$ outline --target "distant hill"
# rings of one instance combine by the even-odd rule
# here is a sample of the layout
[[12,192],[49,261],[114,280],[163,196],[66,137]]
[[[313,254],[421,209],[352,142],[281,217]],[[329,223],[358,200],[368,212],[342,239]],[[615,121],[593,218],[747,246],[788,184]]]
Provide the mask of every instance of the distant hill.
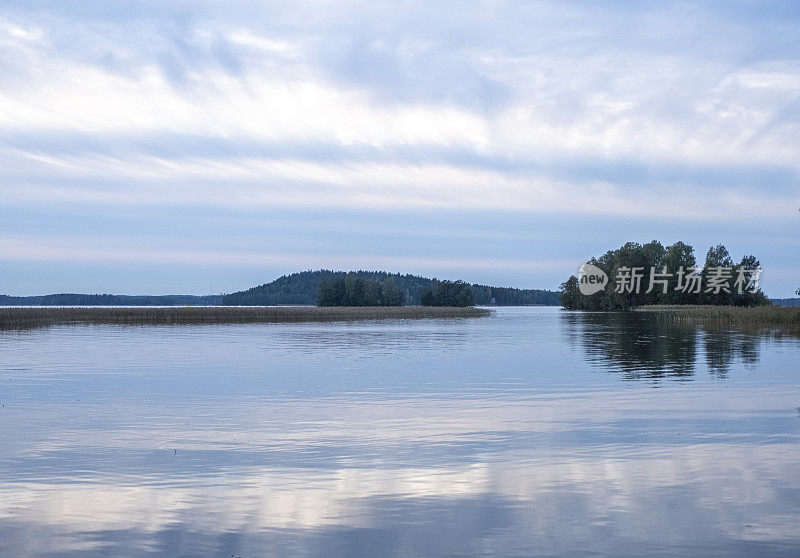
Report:
[[[347,272],[324,270],[302,272],[283,276],[271,282],[246,290],[224,295],[126,295],[65,293],[22,297],[18,296],[0,295],[0,306],[204,306],[217,305],[260,306],[283,305],[315,305],[319,285],[322,280],[344,277]],[[551,291],[508,288],[474,284],[473,289],[477,305],[560,305],[559,293]],[[396,287],[403,292],[407,305],[419,305],[422,293],[430,287],[433,279],[408,274],[403,275],[377,271],[356,271],[356,276],[381,283],[391,276]]]
[[771,299],[771,301],[774,305],[783,306],[800,306],[800,298],[784,298],[782,299]]
[[[274,281],[246,290],[225,295],[222,299],[223,305],[289,305],[296,304],[315,305],[320,281],[341,278],[347,274],[342,271],[318,270],[301,272],[280,277]],[[506,288],[472,284],[477,305],[560,305],[559,293],[553,291]],[[358,271],[354,274],[359,278],[381,283],[391,276],[395,285],[405,296],[406,304],[419,306],[422,293],[429,288],[433,279],[408,274],[402,275],[379,271]]]
[[16,296],[0,295],[0,306],[206,306],[222,304],[222,295],[195,296],[191,295],[121,295],[99,294],[84,294],[64,293],[38,296],[20,297]]

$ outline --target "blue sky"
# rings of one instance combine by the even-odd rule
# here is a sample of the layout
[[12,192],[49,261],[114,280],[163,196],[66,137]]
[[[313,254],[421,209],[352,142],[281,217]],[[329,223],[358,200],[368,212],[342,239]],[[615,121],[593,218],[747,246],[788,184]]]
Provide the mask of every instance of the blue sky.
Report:
[[764,267],[763,286],[770,296],[791,296],[800,283],[800,179],[800,5],[796,2],[345,2],[0,2],[0,293],[25,295],[54,292],[175,293],[232,292],[302,269],[381,269],[500,285],[554,289],[586,259],[629,241],[687,241],[702,260],[709,245],[725,243],[736,260],[748,252],[759,256]]

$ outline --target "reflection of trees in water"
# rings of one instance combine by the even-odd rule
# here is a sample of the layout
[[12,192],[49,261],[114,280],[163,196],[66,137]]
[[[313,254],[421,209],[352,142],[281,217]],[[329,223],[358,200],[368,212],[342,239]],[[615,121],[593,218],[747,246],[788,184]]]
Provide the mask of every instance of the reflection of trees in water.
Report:
[[759,361],[760,337],[727,331],[700,331],[695,327],[664,320],[648,313],[621,312],[599,313],[564,312],[561,317],[566,326],[567,335],[574,345],[582,347],[590,362],[602,366],[610,371],[622,373],[626,379],[654,379],[666,377],[677,379],[691,379],[699,362],[698,351],[704,351],[706,365],[711,373],[719,377],[726,377],[735,361],[740,361],[749,366],[754,366]]
[[726,377],[735,361],[739,360],[749,367],[758,364],[761,338],[757,336],[725,331],[704,332],[703,338],[705,353],[705,361],[710,373],[719,377]]

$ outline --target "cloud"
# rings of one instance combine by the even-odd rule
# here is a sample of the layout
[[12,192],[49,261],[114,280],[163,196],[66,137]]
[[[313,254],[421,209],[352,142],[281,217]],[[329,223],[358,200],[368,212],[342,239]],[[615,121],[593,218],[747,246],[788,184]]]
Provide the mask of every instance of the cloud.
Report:
[[18,173],[15,182],[0,187],[6,204],[43,203],[160,206],[213,206],[279,208],[395,209],[399,208],[526,211],[533,213],[555,213],[647,216],[678,219],[720,219],[766,217],[783,214],[787,203],[800,203],[800,196],[791,191],[778,198],[765,198],[738,188],[697,190],[674,180],[661,182],[662,188],[654,190],[600,180],[569,181],[538,171],[513,171],[435,163],[412,164],[387,161],[316,161],[307,159],[219,158],[168,158],[145,155],[122,158],[98,155],[50,156],[14,151],[5,153],[5,166],[8,174]]
[[755,11],[746,4],[606,3],[505,2],[467,5],[324,2],[215,4],[136,2],[122,6],[66,1],[6,5],[0,12],[0,212],[18,212],[41,206],[130,207],[175,210],[186,207],[327,209],[331,216],[347,210],[411,210],[502,211],[562,216],[562,233],[578,218],[672,218],[678,223],[736,219],[755,232],[755,221],[792,219],[787,210],[800,204],[800,73],[799,16],[789,3]]
[[534,272],[561,269],[574,262],[565,260],[540,260],[495,258],[435,257],[404,257],[392,255],[371,254],[355,255],[347,253],[289,253],[277,250],[245,251],[226,250],[222,251],[157,248],[124,238],[98,238],[77,237],[65,238],[0,236],[0,261],[88,262],[159,263],[217,266],[256,267],[280,266],[301,269],[380,269],[401,270],[424,267],[457,272],[468,270],[498,269]]
[[[0,121],[11,133],[27,130],[122,134],[144,130],[222,137],[339,142],[345,145],[457,145],[477,151],[554,154],[562,152],[608,158],[668,159],[695,163],[748,161],[796,165],[798,151],[791,139],[798,133],[796,61],[779,52],[757,36],[768,24],[748,30],[744,42],[769,53],[742,65],[734,56],[743,45],[730,45],[732,53],[701,57],[664,36],[675,32],[706,44],[741,26],[741,22],[711,24],[713,13],[694,9],[695,23],[684,30],[678,19],[686,14],[678,7],[650,12],[588,9],[563,11],[543,2],[529,7],[505,3],[494,9],[478,7],[455,14],[442,8],[416,6],[393,14],[387,5],[359,11],[347,4],[328,6],[339,25],[311,14],[312,8],[301,3],[295,12],[271,7],[269,18],[248,17],[241,10],[217,20],[205,8],[189,17],[150,5],[134,18],[70,21],[70,12],[35,20],[23,12],[4,25],[10,46],[0,56],[14,68],[12,83],[2,89]],[[610,37],[611,30],[640,22],[621,38]]]

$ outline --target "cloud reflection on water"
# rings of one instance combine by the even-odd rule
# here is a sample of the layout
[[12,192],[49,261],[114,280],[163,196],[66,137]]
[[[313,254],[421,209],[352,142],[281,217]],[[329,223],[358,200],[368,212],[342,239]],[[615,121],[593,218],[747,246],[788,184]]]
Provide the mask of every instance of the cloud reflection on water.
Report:
[[[623,317],[602,318],[543,309],[499,309],[495,317],[478,321],[221,328],[58,328],[0,338],[7,360],[4,369],[0,469],[0,554],[18,556],[189,555],[509,555],[597,553],[602,555],[794,553],[798,550],[800,429],[791,379],[798,345],[760,341],[753,337],[636,328]],[[651,383],[661,378],[692,379],[686,382]]]

